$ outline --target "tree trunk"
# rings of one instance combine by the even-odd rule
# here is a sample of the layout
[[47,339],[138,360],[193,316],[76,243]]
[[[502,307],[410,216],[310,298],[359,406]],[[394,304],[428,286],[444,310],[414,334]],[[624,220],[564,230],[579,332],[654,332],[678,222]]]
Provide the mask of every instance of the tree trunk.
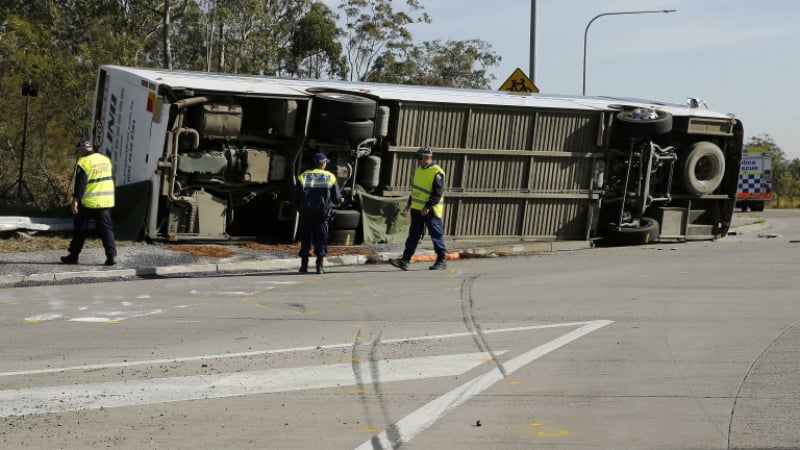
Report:
[[218,48],[218,53],[219,51],[218,57],[217,72],[223,72],[224,62],[225,64],[224,58],[225,48],[223,36],[224,32],[224,25],[221,20],[219,25]]
[[171,55],[170,28],[170,0],[164,0],[163,25],[163,54],[164,68],[171,69]]

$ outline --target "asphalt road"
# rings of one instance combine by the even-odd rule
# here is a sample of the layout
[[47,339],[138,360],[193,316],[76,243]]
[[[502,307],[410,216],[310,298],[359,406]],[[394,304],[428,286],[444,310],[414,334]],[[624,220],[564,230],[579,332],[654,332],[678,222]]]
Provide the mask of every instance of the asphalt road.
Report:
[[590,249],[501,258],[458,260],[446,271],[428,271],[426,263],[415,263],[407,273],[385,265],[336,267],[324,276],[277,272],[235,276],[211,276],[1,289],[0,305],[0,448],[113,448],[522,449],[541,448],[602,449],[800,449],[800,307],[797,301],[800,242],[800,211],[766,211],[770,229],[739,234],[717,241]]

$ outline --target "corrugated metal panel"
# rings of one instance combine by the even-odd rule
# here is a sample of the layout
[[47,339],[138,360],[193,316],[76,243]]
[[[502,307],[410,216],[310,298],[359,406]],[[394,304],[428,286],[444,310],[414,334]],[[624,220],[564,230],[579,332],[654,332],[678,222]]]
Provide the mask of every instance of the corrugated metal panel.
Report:
[[410,190],[414,171],[417,166],[417,163],[413,153],[401,153],[393,152],[391,155],[391,161],[390,163],[392,168],[391,175],[389,182],[391,190]]
[[[502,155],[491,155],[448,153],[436,154],[436,163],[442,167],[446,174],[446,189],[464,192],[496,192],[501,194],[509,192],[554,193],[577,193],[589,191],[592,182],[594,167],[594,158],[528,156],[512,157]],[[409,189],[416,165],[413,153],[393,153],[393,175],[391,185],[395,191]]]
[[[417,167],[417,161],[414,152],[393,152],[391,162],[393,168],[390,180],[390,188],[393,190],[410,190],[414,172]],[[455,154],[436,154],[436,162],[445,172],[445,182],[447,191],[458,187],[457,183],[462,179],[461,175],[463,164],[463,155]]]
[[513,191],[518,192],[526,188],[527,184],[528,170],[530,163],[530,157],[512,157],[500,155],[478,155],[470,154],[466,158],[466,167],[464,171],[464,178],[460,187],[469,192]]
[[409,104],[400,109],[397,143],[400,146],[424,146],[446,148],[463,148],[463,138],[468,109],[464,107],[433,105]]
[[587,227],[588,215],[590,204],[590,200],[574,199],[530,199],[527,204],[527,209],[523,226],[523,236],[531,236],[550,237],[558,239],[584,239]]
[[[520,214],[524,214],[525,199],[515,198],[511,199],[497,198],[462,198],[458,200],[458,218],[455,218],[455,227],[451,232],[453,237],[476,236],[519,236]],[[482,220],[474,220],[479,216]]]
[[454,106],[403,103],[399,111],[395,152],[391,151],[392,173],[390,190],[408,192],[416,165],[414,149],[425,144],[434,150],[435,160],[446,172],[445,215],[445,231],[451,237],[514,236],[550,239],[585,239],[590,201],[588,193],[594,172],[594,159],[586,156],[598,151],[596,144],[602,115],[591,111],[549,111],[462,105]]
[[584,239],[586,233],[590,200],[584,199],[481,198],[448,198],[446,202],[445,227],[451,237],[511,236],[520,237],[532,237],[550,239]]
[[531,148],[534,118],[531,110],[514,110],[494,108],[476,108],[471,111],[468,136],[465,147],[475,149],[522,150]]
[[546,157],[538,157],[533,160],[530,178],[530,187],[533,192],[547,192],[564,193],[585,191],[590,188],[594,169],[594,158]]
[[600,112],[594,113],[575,111],[556,112],[543,110],[536,113],[534,150],[541,151],[576,152],[586,153],[595,151],[597,146],[598,132],[602,117]]

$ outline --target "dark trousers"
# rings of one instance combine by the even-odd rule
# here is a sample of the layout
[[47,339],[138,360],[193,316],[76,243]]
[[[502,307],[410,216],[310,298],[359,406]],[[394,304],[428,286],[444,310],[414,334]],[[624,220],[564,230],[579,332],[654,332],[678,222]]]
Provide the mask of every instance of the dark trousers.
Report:
[[410,222],[409,233],[405,245],[405,249],[403,255],[403,259],[408,260],[412,257],[426,228],[433,244],[436,255],[440,258],[444,258],[447,253],[447,249],[444,242],[444,232],[442,220],[434,215],[432,211],[423,216],[419,210],[410,209]]
[[328,220],[328,215],[323,212],[315,210],[301,211],[300,217],[299,234],[301,244],[299,254],[300,257],[309,257],[312,244],[314,248],[314,254],[318,257],[324,257],[327,253],[327,245],[329,229]]
[[105,251],[106,256],[115,257],[117,253],[110,208],[105,208],[95,209],[79,206],[78,212],[74,218],[74,234],[69,246],[68,250],[70,254],[77,255],[80,253],[84,245],[87,234],[90,221],[95,220],[96,228],[100,235]]

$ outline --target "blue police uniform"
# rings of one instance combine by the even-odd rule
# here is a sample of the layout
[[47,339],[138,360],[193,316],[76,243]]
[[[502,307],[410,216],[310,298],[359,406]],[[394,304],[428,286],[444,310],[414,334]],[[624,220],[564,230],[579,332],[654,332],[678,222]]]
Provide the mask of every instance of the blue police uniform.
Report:
[[327,163],[328,159],[323,153],[317,153],[314,158],[319,167],[307,170],[300,174],[296,186],[296,202],[300,215],[299,235],[301,243],[299,254],[301,258],[301,272],[307,272],[307,266],[312,243],[317,260],[316,265],[317,273],[323,273],[323,259],[327,253],[327,244],[329,227],[328,223],[332,213],[333,203],[338,203],[341,198],[341,194],[334,175],[322,168],[323,163]]

